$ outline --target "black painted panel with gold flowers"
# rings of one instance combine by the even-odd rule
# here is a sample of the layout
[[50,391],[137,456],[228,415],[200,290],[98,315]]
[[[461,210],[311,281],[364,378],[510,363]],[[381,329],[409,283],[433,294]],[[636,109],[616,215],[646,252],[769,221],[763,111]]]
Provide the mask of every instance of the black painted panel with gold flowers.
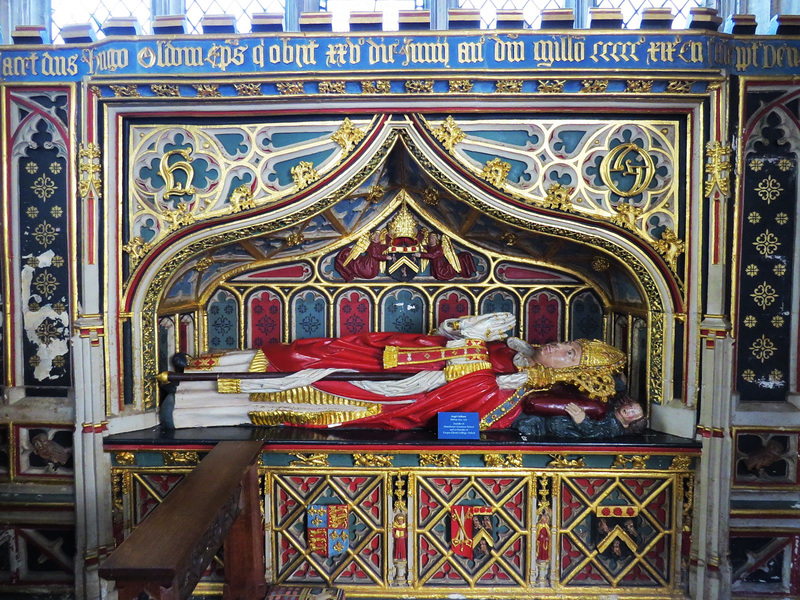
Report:
[[777,114],[761,115],[746,145],[747,150],[743,167],[744,186],[739,259],[738,363],[737,386],[743,401],[784,401],[788,390],[792,355],[791,334],[792,280],[796,218],[797,176],[798,172],[797,159],[784,139],[785,131]]
[[22,125],[14,132],[18,142],[27,142],[14,148],[23,148],[14,157],[18,184],[21,294],[23,326],[24,383],[28,388],[28,395],[63,395],[70,384],[69,351],[69,320],[68,316],[69,290],[68,182],[67,153],[69,142],[67,131],[68,99],[66,93],[12,94],[12,105]]

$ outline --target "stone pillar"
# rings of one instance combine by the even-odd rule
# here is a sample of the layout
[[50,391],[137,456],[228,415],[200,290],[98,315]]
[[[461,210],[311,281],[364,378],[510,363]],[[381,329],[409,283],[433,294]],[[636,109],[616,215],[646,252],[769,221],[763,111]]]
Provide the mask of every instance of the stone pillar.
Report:
[[707,600],[725,600],[731,597],[731,571],[728,553],[729,533],[731,458],[732,441],[730,436],[731,408],[732,404],[730,387],[732,366],[734,357],[733,342],[729,335],[730,325],[726,321],[706,318],[702,324],[705,344],[701,354],[702,366],[701,404],[698,435],[702,436],[703,452],[697,475],[697,483],[693,529],[690,589],[692,598]]
[[107,583],[99,578],[97,570],[99,562],[113,549],[111,484],[110,477],[110,459],[103,451],[103,433],[106,429],[104,335],[104,326],[102,317],[79,317],[75,323],[76,334],[72,339],[75,377],[76,431],[74,440],[76,463],[76,570],[75,574],[76,598],[90,600],[107,597]]

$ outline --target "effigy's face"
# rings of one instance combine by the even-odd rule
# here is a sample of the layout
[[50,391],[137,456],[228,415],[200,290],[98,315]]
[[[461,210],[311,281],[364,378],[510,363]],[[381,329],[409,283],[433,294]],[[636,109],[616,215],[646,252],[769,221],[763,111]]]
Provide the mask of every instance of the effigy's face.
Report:
[[579,342],[574,341],[570,342],[555,342],[544,345],[536,349],[534,357],[535,362],[544,366],[556,369],[574,367],[580,364],[582,350]]
[[624,424],[629,424],[643,417],[644,415],[643,409],[641,405],[637,403],[632,403],[630,404],[625,404],[617,410],[617,415]]

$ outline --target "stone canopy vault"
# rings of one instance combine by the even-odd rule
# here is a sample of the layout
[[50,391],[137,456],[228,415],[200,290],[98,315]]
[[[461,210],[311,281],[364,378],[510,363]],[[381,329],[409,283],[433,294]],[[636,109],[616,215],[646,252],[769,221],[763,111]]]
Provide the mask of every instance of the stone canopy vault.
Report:
[[[345,116],[282,116],[220,123],[201,119],[168,124],[134,121],[129,125],[124,188],[121,275],[124,313],[139,315],[126,334],[140,352],[122,353],[131,376],[122,390],[123,402],[151,408],[157,401],[152,375],[168,367],[167,358],[178,349],[197,353],[314,336],[334,336],[366,330],[430,330],[455,310],[465,314],[507,309],[519,314],[519,333],[538,343],[573,337],[613,338],[629,351],[632,392],[657,403],[672,395],[671,321],[685,310],[684,191],[678,184],[685,150],[678,120],[571,120],[530,115],[371,114],[355,111]],[[404,209],[411,213],[417,238],[426,230],[451,240],[455,252],[471,254],[477,271],[469,277],[437,279],[425,260],[411,279],[384,271],[377,278],[346,281],[334,266],[335,256],[390,225]],[[355,306],[367,313],[355,329],[344,324],[354,288],[361,289]]]

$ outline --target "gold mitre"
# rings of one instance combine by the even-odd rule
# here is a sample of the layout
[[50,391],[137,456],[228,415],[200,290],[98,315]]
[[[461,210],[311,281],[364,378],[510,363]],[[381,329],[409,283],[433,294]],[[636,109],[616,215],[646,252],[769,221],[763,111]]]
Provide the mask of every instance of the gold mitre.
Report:
[[415,239],[418,231],[418,225],[414,217],[404,201],[400,209],[396,215],[388,225],[388,230],[392,239],[401,238],[408,238]]
[[581,338],[576,341],[580,344],[582,352],[581,354],[580,367],[603,368],[608,368],[613,369],[615,373],[624,367],[626,358],[624,354],[618,349],[599,340],[585,339]]
[[582,350],[581,360],[578,366],[563,368],[552,368],[537,364],[527,368],[528,378],[527,385],[535,391],[542,391],[547,390],[557,383],[572,384],[591,398],[599,399],[605,402],[616,393],[616,383],[614,375],[622,371],[625,365],[625,355],[614,347],[597,340],[579,339]]

